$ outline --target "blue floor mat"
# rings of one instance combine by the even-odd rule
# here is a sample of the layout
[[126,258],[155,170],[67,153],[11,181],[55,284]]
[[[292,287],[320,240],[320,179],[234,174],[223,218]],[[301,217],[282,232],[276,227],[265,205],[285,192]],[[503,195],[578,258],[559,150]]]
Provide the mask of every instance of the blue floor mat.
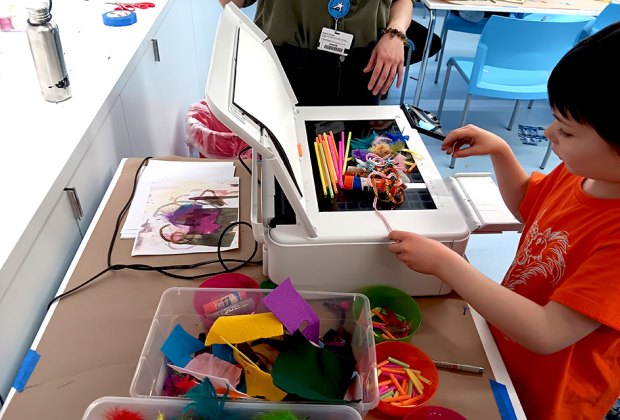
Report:
[[523,144],[532,145],[538,145],[538,143],[545,142],[545,143],[549,140],[545,137],[544,133],[545,127],[537,127],[518,124],[518,134],[519,138]]

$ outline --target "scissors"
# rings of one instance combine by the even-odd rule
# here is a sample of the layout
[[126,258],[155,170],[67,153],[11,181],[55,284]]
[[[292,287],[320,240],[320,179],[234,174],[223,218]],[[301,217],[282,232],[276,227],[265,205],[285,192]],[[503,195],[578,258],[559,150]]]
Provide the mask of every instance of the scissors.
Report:
[[154,8],[155,4],[151,2],[126,3],[116,2],[106,3],[108,4],[114,4],[118,5],[113,9],[116,10],[134,11],[137,9],[143,9]]

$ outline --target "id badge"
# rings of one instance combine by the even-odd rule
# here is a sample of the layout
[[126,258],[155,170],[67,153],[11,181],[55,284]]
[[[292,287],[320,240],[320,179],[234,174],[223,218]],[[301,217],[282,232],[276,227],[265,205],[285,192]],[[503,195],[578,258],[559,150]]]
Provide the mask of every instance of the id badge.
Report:
[[326,51],[344,56],[347,56],[346,50],[347,52],[352,44],[354,36],[351,34],[324,27],[320,36],[318,49],[321,50]]

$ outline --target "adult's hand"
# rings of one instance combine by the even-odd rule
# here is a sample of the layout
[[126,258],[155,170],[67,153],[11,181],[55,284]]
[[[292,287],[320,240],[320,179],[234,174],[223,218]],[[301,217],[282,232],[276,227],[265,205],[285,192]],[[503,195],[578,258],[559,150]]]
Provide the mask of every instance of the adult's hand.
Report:
[[404,44],[400,38],[386,33],[380,38],[372,52],[370,59],[367,65],[363,70],[364,74],[373,71],[368,84],[368,89],[372,91],[373,95],[380,93],[386,95],[395,78],[397,78],[396,88],[400,88],[402,81],[404,61]]

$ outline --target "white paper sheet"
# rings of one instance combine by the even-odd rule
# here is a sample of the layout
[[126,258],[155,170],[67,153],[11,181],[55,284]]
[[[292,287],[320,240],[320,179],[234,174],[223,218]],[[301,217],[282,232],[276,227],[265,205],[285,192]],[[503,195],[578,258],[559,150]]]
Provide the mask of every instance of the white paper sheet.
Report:
[[121,231],[121,239],[135,239],[143,220],[145,205],[148,195],[151,183],[164,180],[177,181],[201,179],[206,181],[213,180],[221,180],[233,178],[235,169],[233,162],[190,162],[150,160],[147,166],[142,170],[139,179],[135,194],[130,207],[124,224]]
[[209,252],[224,251],[238,248],[238,226],[233,225],[239,220],[239,179],[235,177],[224,180],[207,180],[199,179],[175,180],[165,179],[151,182],[145,206],[141,225],[134,243],[132,255],[164,255]]

